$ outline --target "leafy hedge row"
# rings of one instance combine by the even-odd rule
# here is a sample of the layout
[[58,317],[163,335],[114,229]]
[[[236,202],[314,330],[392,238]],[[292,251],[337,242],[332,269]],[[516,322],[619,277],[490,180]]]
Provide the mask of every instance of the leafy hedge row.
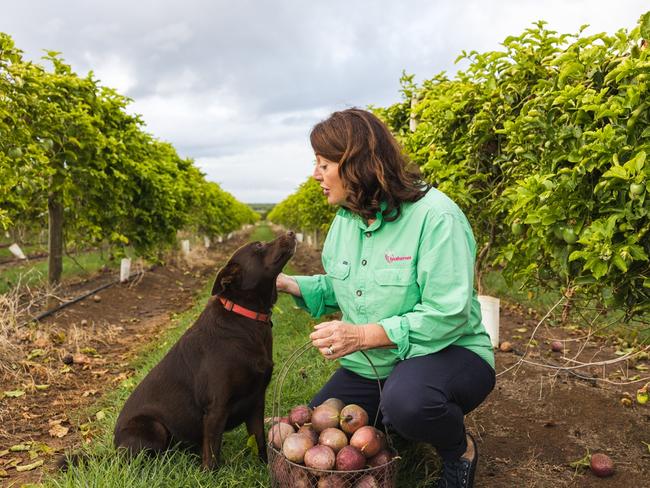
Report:
[[312,178],[309,178],[292,194],[274,207],[267,216],[268,220],[292,229],[310,232],[315,231],[322,231],[326,232],[334,216],[336,209],[328,204],[326,199],[318,182]]
[[[596,299],[602,304],[624,309],[631,315],[650,309],[649,220],[650,162],[645,160],[650,152],[650,12],[643,15],[636,29],[593,35],[559,35],[539,23],[519,36],[506,38],[503,51],[462,53],[470,66],[451,80],[443,73],[416,86],[411,76],[402,79],[404,101],[375,111],[393,128],[412,159],[421,167],[428,180],[455,199],[467,212],[483,250],[481,268],[491,262],[501,264],[507,277],[548,287],[562,286],[569,296]],[[412,133],[407,124],[412,115],[419,123]]]
[[7,228],[13,225],[32,225],[39,229],[47,225],[48,206],[62,205],[67,239],[92,243],[107,240],[113,243],[133,245],[138,253],[149,254],[173,243],[178,229],[192,229],[210,236],[227,233],[255,220],[257,214],[213,183],[208,183],[190,159],[182,159],[170,144],[159,141],[143,130],[142,119],[126,112],[129,99],[106,87],[101,86],[91,73],[84,77],[77,76],[57,53],[49,52],[45,58],[53,66],[52,71],[25,60],[8,35],[0,33],[0,227]]

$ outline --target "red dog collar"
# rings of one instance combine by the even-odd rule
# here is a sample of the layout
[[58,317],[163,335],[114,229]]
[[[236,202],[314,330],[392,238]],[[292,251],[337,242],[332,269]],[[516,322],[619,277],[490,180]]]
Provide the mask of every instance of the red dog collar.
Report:
[[219,297],[219,299],[223,305],[226,310],[231,311],[240,315],[259,321],[265,322],[269,322],[271,315],[270,313],[268,314],[259,313],[243,307],[223,297]]

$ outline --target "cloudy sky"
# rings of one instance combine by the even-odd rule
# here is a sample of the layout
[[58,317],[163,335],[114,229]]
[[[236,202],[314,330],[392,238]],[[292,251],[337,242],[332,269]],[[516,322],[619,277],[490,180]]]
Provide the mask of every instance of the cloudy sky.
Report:
[[428,0],[323,1],[313,0],[184,0],[180,1],[150,0],[16,0],[4,2],[0,19],[0,31],[10,34],[28,58],[37,60],[45,50],[58,50],[80,75],[92,70],[104,85],[114,87],[134,100],[130,110],[143,116],[148,132],[175,145],[181,156],[194,158],[209,180],[215,181],[243,202],[278,202],[290,194],[310,173],[313,157],[308,140],[309,128],[335,110],[353,106],[386,105],[399,100],[399,79],[403,69],[422,81],[442,71],[455,72],[454,60],[462,50],[493,51],[506,36],[519,34],[537,20],[546,20],[551,28],[560,32],[576,32],[583,23],[591,26],[587,33],[633,28],[641,14],[650,9],[648,0]]

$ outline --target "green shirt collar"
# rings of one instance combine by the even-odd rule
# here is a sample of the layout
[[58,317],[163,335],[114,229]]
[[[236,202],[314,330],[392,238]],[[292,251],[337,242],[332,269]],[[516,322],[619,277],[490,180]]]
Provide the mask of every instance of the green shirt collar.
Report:
[[383,223],[384,218],[382,213],[387,207],[387,202],[383,200],[380,204],[380,210],[376,214],[376,220],[368,226],[362,217],[346,208],[342,207],[338,210],[337,214],[342,217],[350,219],[356,221],[358,226],[364,231],[374,231],[380,228]]

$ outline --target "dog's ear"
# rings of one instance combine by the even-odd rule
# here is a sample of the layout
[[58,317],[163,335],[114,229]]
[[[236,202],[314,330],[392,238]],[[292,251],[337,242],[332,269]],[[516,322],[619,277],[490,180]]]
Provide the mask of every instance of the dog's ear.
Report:
[[212,291],[212,296],[222,293],[228,288],[231,283],[238,281],[241,275],[241,268],[239,264],[235,263],[228,263],[219,271],[215,280]]

